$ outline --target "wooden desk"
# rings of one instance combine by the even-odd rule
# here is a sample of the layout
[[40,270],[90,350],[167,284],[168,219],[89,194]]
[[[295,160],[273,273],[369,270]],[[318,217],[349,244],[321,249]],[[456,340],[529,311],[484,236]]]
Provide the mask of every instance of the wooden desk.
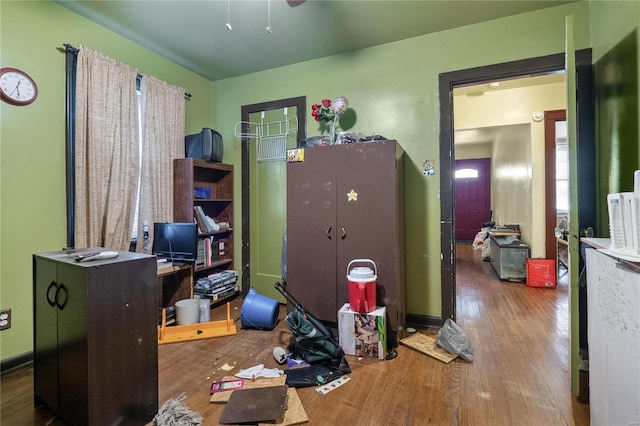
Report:
[[158,268],[157,272],[158,284],[157,288],[158,292],[158,303],[160,307],[167,307],[175,305],[175,302],[179,300],[193,298],[193,267],[190,263],[186,265]]

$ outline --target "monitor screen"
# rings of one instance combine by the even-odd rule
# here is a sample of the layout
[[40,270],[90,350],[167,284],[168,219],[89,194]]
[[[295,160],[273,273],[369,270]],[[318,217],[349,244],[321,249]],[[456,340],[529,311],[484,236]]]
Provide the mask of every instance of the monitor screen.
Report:
[[172,223],[154,223],[154,231],[152,253],[159,258],[168,260],[175,263],[188,263],[195,262],[197,255],[197,244],[198,232],[196,223],[181,223],[176,222]]

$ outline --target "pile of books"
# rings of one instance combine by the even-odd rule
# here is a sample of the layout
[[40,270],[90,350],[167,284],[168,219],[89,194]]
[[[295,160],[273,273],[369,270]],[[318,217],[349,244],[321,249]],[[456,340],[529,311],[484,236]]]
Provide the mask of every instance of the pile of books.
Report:
[[238,291],[237,281],[238,273],[234,270],[226,270],[224,271],[218,272],[202,278],[198,279],[194,286],[194,297],[211,299],[213,302],[232,294]]

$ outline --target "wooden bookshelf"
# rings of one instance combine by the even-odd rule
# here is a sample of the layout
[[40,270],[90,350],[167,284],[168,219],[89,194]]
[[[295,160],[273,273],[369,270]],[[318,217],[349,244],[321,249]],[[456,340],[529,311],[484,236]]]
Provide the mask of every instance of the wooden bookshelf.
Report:
[[[200,278],[216,272],[228,269],[234,269],[234,235],[233,222],[234,218],[233,205],[233,166],[228,164],[209,162],[200,159],[188,158],[174,160],[174,222],[195,222],[195,214],[194,207],[199,206],[207,216],[211,217],[217,222],[226,222],[230,226],[209,232],[204,232],[200,228],[199,239],[211,238],[212,242],[211,260],[206,266],[196,265],[193,278],[194,283]],[[201,197],[203,192],[207,197]]]

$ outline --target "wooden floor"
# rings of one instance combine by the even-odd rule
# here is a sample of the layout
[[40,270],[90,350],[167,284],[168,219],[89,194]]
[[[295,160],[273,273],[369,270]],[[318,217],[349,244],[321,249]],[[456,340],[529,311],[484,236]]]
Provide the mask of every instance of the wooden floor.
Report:
[[[482,262],[480,252],[472,250],[470,245],[459,245],[457,269],[457,322],[471,341],[475,358],[473,362],[465,362],[459,358],[447,364],[403,346],[398,347],[398,357],[390,361],[359,360],[355,357],[348,357],[352,372],[348,383],[326,395],[321,395],[312,388],[302,388],[297,390],[312,425],[589,425],[589,405],[579,404],[570,392],[569,376],[568,303],[566,279],[561,280],[556,290],[529,288],[523,284],[498,281],[488,262]],[[159,404],[185,393],[185,405],[204,416],[204,425],[216,424],[224,406],[209,403],[209,384],[229,374],[220,368],[226,364],[234,367],[233,372],[259,364],[272,369],[277,366],[272,356],[274,346],[286,346],[291,335],[282,320],[274,331],[244,330],[237,321],[238,334],[233,336],[159,346]],[[33,368],[28,368],[2,376],[1,388],[1,424],[9,426],[60,424],[46,408],[33,408]],[[237,300],[232,309],[232,316],[239,319],[242,302]],[[419,330],[435,336],[436,330]]]

